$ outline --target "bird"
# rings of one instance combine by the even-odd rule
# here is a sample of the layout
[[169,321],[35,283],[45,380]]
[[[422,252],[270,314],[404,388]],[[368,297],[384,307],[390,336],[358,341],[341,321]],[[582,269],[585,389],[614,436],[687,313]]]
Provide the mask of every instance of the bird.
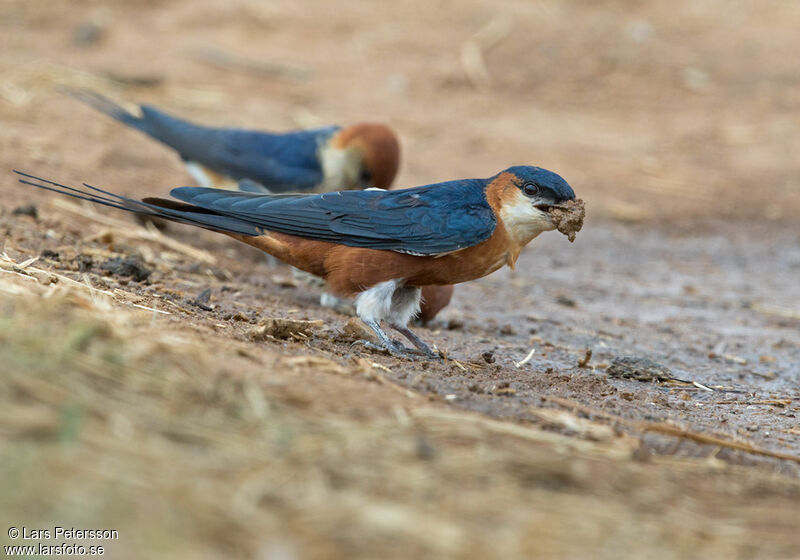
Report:
[[[362,342],[365,346],[407,359],[441,357],[407,326],[410,320],[420,311],[421,287],[451,285],[481,278],[507,265],[513,268],[523,248],[541,233],[557,229],[550,212],[576,199],[572,187],[558,174],[537,166],[512,166],[488,178],[456,180],[398,190],[337,191],[319,194],[261,194],[200,187],[180,187],[170,190],[171,199],[157,198],[131,199],[84,183],[82,188],[74,188],[19,171],[20,183],[131,212],[154,216],[219,232],[255,247],[324,280],[332,293],[355,298],[357,317],[374,332],[380,344]],[[410,341],[412,348],[389,337],[383,327],[384,323]]]
[[325,192],[373,187],[388,189],[396,176],[400,159],[400,144],[394,132],[388,126],[378,123],[360,123],[345,127],[334,126],[278,133],[235,128],[215,128],[198,125],[170,115],[149,105],[139,105],[140,116],[132,113],[108,98],[90,90],[62,88],[66,94],[121,122],[146,134],[176,151],[194,180],[203,187],[231,187],[257,192]]
[[[398,169],[400,160],[400,144],[394,132],[384,124],[364,123],[343,128],[336,126],[278,134],[250,130],[204,127],[179,119],[148,105],[139,105],[140,116],[135,115],[106,97],[90,90],[62,88],[63,92],[105,114],[154,138],[178,152],[192,178],[203,187],[232,188],[242,191],[258,193],[326,191],[372,188],[390,189]],[[453,287],[425,287],[420,319],[424,322],[432,320],[451,300]],[[326,307],[339,307],[340,301],[324,294],[320,301]]]

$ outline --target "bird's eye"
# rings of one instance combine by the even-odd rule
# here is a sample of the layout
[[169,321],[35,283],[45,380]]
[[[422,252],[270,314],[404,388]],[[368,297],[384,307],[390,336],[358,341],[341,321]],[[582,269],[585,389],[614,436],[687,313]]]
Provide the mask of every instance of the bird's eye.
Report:
[[525,195],[530,196],[534,196],[539,194],[540,190],[539,186],[533,183],[525,183],[522,189]]
[[370,185],[372,182],[372,174],[367,168],[362,168],[359,176],[359,180],[362,185]]

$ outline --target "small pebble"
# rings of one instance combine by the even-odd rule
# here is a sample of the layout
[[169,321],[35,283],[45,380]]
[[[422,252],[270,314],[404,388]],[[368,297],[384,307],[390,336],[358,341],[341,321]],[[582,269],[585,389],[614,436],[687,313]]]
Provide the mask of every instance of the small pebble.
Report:
[[448,321],[447,325],[447,329],[450,330],[460,330],[464,328],[464,321],[460,319],[457,319],[453,318]]
[[510,336],[516,335],[516,331],[510,324],[506,324],[501,327],[500,332],[501,335]]

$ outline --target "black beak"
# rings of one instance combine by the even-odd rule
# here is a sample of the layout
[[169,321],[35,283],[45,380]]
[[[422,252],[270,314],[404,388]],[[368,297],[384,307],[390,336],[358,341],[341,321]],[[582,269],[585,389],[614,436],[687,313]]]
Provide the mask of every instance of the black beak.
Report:
[[[562,208],[564,207],[563,203],[547,202],[538,202],[534,204],[534,207],[545,212],[548,212],[554,208]],[[563,201],[566,202],[568,201]]]

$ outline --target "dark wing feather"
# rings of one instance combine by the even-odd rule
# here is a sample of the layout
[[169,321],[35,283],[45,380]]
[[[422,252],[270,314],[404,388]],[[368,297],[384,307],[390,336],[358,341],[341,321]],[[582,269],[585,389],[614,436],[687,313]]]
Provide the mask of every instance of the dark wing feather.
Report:
[[129,212],[136,214],[162,218],[215,231],[255,236],[263,233],[254,225],[231,216],[222,215],[214,212],[169,200],[151,198],[141,201],[115,194],[84,183],[83,189],[74,188],[32,175],[14,170],[15,173],[24,177],[20,182],[27,185]]
[[259,183],[250,179],[246,178],[238,181],[237,187],[239,191],[253,193],[266,194],[270,194],[271,191]]
[[484,195],[486,182],[482,180],[464,180],[395,191],[347,191],[313,195],[286,196],[258,195],[192,187],[173,189],[171,195],[185,202],[222,214],[235,217],[264,229],[311,239],[353,246],[396,251],[422,255],[437,255],[469,247],[488,239],[494,231],[496,218]]
[[269,195],[193,187],[174,188],[171,194],[181,202],[158,199],[135,200],[84,184],[84,188],[77,189],[18,171],[22,183],[58,193],[139,214],[159,217],[216,231],[255,236],[271,231],[350,246],[394,251],[420,255],[438,255],[455,251],[478,244],[491,236],[496,226],[496,218],[485,197],[486,180],[456,181],[397,191],[372,190],[335,192],[317,195],[297,194]]

